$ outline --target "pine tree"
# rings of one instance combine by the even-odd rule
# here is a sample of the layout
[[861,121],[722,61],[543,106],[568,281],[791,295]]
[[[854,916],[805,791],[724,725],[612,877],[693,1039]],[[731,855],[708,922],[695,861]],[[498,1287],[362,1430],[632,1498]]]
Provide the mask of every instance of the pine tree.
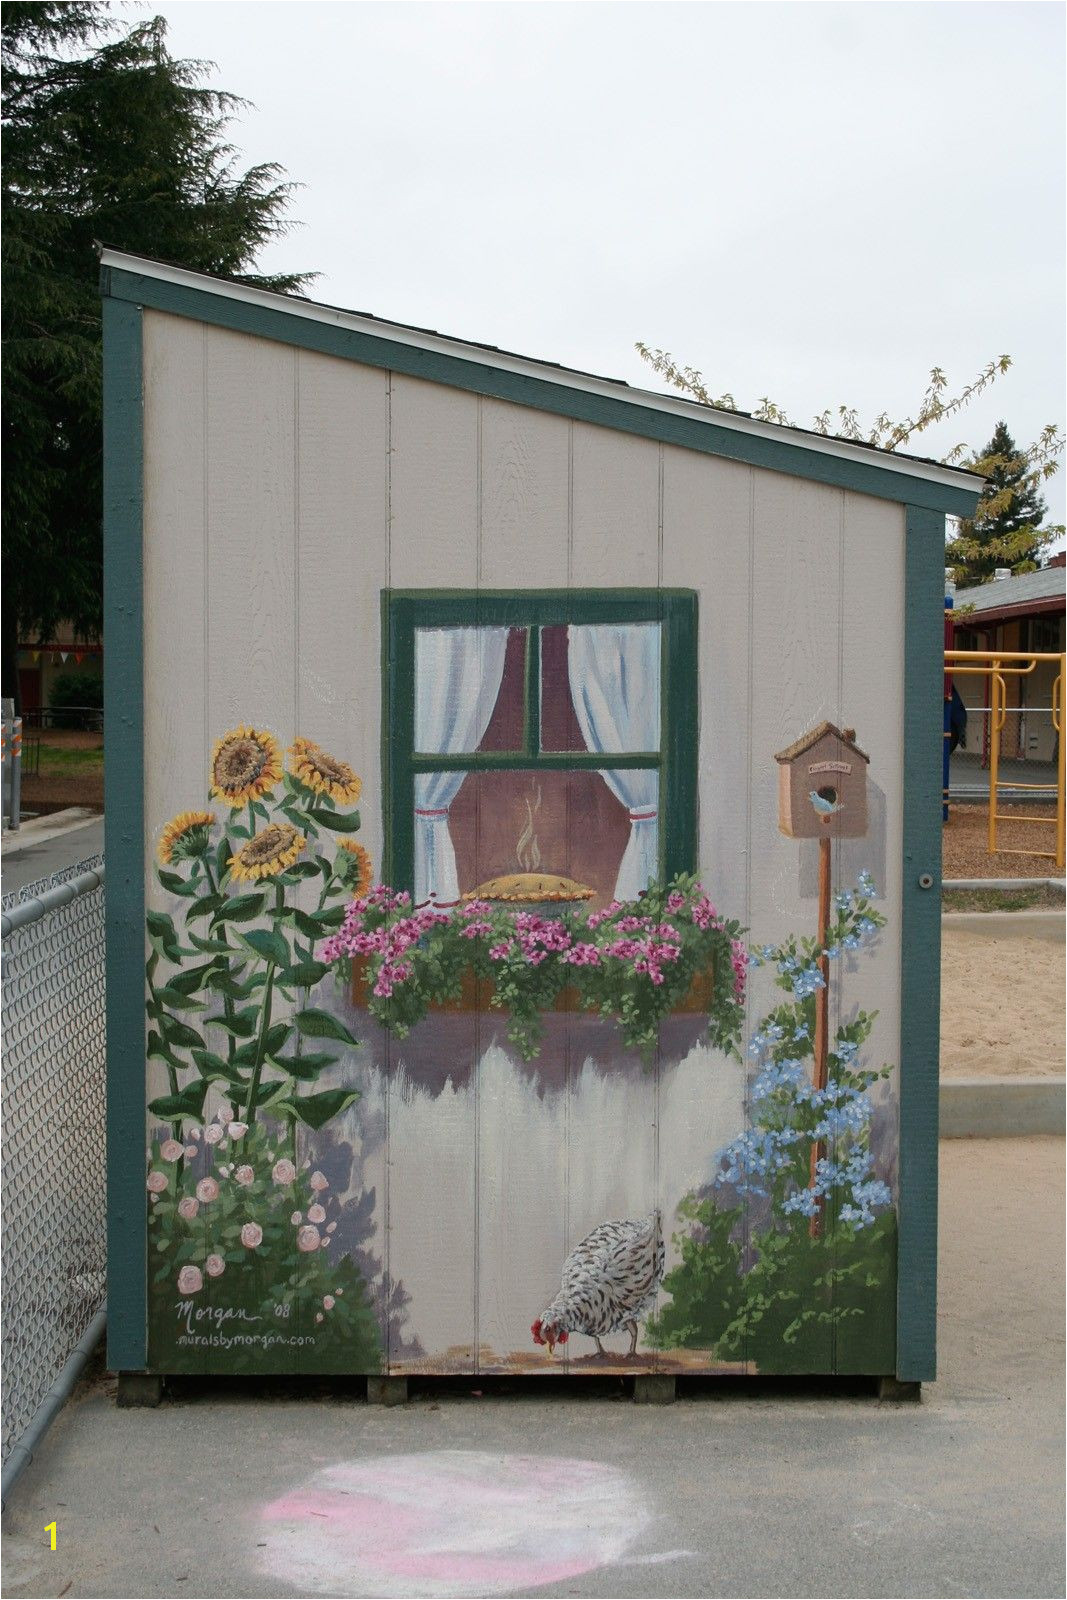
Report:
[[101,482],[101,307],[94,240],[271,288],[300,288],[302,276],[262,277],[250,272],[259,247],[286,230],[284,215],[292,189],[277,164],[263,164],[242,172],[222,133],[242,101],[205,85],[209,64],[169,56],[161,17],[120,30],[100,0],[6,0],[0,9],[3,52],[4,156],[2,200],[4,452],[3,505],[3,694],[17,695],[17,641],[48,638],[62,619],[92,638],[102,621]]
[[946,563],[952,568],[957,584],[964,588],[989,581],[997,567],[1008,567],[1014,573],[1034,570],[1040,555],[1053,541],[1058,530],[1040,528],[1048,508],[1039,491],[1041,476],[1017,445],[1002,420],[974,468],[988,477],[973,518],[960,521],[956,533],[946,545]]

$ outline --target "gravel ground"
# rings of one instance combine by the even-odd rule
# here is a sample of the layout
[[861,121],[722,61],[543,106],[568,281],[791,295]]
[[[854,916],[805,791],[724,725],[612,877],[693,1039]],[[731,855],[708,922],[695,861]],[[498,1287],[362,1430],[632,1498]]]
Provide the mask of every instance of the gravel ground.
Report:
[[[950,807],[950,818],[943,830],[943,874],[944,878],[1005,878],[1063,876],[1063,869],[1056,869],[1054,859],[1033,855],[987,854],[988,805],[955,804]],[[1055,846],[1055,808],[1037,805],[1007,806],[1002,804],[1001,814],[1048,818],[1048,825],[1040,827],[1023,822],[1002,822],[998,827],[998,844],[1010,849],[1053,851]]]

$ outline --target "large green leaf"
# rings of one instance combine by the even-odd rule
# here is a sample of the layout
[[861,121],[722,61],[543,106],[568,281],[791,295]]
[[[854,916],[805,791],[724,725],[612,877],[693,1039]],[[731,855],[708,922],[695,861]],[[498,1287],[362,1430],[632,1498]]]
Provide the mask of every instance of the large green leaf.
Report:
[[296,963],[279,974],[279,981],[286,985],[307,988],[314,987],[331,969],[324,963],[313,960],[309,960]]
[[319,869],[316,860],[305,860],[297,860],[281,874],[281,878],[290,881],[309,878],[318,875]]
[[359,1091],[351,1089],[333,1089],[312,1095],[296,1096],[275,1102],[274,1110],[295,1117],[309,1127],[317,1130],[361,1097]]
[[254,1008],[248,1008],[229,1017],[217,1016],[210,1019],[212,1025],[219,1027],[239,1038],[247,1038],[252,1036],[255,1031],[258,1018],[258,1011]]
[[215,1053],[208,1050],[193,1050],[193,1059],[201,1076],[209,1080],[223,1080],[247,1092],[248,1081],[236,1068],[234,1064],[230,1063]]
[[176,930],[170,916],[156,911],[148,911],[146,915],[146,925],[151,944],[174,963],[180,962],[181,948]]
[[189,1011],[204,1011],[206,1007],[204,1003],[170,985],[166,985],[156,991],[157,1000],[171,1009]]
[[334,1063],[337,1058],[324,1052],[311,1052],[306,1055],[297,1057],[291,1056],[273,1055],[269,1058],[273,1064],[297,1080],[307,1082],[314,1081],[325,1067]]
[[237,938],[260,958],[271,962],[280,967],[286,967],[290,961],[290,952],[288,944],[283,935],[274,929],[254,929],[246,933],[236,932]]
[[193,901],[186,911],[186,923],[217,911],[224,902],[222,896],[212,892],[200,896]]
[[159,882],[168,892],[185,897],[195,895],[199,886],[196,882],[184,879],[176,873],[157,868],[157,875]]
[[[281,1050],[292,1032],[292,1026],[287,1023],[276,1023],[268,1029],[263,1049],[264,1056],[270,1056]],[[257,1038],[248,1041],[237,1049],[234,1055],[234,1062],[240,1065],[253,1065],[259,1052],[259,1040]]]
[[194,1028],[166,1012],[162,1012],[159,1019],[164,1042],[168,1045],[187,1048],[203,1048],[205,1044],[203,1036]]
[[149,1059],[157,1059],[174,1066],[183,1065],[180,1061],[164,1042],[160,1034],[153,1030],[148,1032],[146,1054]]
[[216,963],[212,961],[196,967],[188,968],[168,979],[168,988],[175,990],[179,993],[188,995],[205,986],[210,975],[217,970]]
[[200,952],[214,954],[233,954],[232,947],[222,941],[206,939],[189,930],[187,935],[193,947]]
[[217,970],[211,974],[208,980],[208,987],[230,999],[246,999],[262,986],[265,980],[264,974],[257,972],[241,983],[236,982],[227,971]]
[[312,942],[322,938],[327,930],[317,917],[296,907],[286,908],[284,915],[286,922],[292,922],[299,931]]
[[182,1117],[197,1117],[201,1116],[208,1085],[207,1079],[198,1079],[184,1087],[179,1093],[165,1096],[151,1101],[148,1108],[154,1115],[169,1120],[175,1120]]
[[346,1026],[331,1014],[319,1009],[309,1008],[297,1012],[293,1020],[300,1034],[306,1037],[333,1039],[352,1046],[358,1046],[359,1042],[350,1032]]
[[261,893],[245,893],[225,899],[217,914],[216,920],[237,921],[242,922],[251,920],[262,912],[265,902],[265,896]]
[[353,833],[360,830],[360,812],[354,811],[346,814],[329,810],[320,805],[304,807],[306,814],[317,824],[331,831],[345,833]]

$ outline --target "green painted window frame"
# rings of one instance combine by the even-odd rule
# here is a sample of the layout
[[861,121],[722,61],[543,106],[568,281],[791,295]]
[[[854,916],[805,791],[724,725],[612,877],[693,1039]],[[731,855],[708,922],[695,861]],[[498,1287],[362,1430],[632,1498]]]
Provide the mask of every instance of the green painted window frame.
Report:
[[[697,600],[696,591],[672,589],[565,589],[543,591],[383,590],[382,597],[383,788],[384,876],[395,888],[414,889],[414,778],[425,771],[557,770],[659,768],[659,860],[663,881],[696,868],[698,724]],[[539,697],[539,655],[535,643],[540,627],[574,624],[615,624],[653,621],[661,626],[661,750],[612,756],[582,751],[545,752],[540,747],[537,708]],[[417,628],[511,626],[528,628],[523,750],[459,755],[425,755],[415,751],[415,636]]]

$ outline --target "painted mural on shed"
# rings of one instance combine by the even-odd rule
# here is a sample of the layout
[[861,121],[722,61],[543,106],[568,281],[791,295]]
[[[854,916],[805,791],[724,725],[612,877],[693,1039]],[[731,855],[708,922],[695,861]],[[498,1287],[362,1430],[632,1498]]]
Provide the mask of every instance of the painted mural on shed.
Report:
[[894,1371],[901,905],[902,675],[883,670],[902,640],[904,512],[900,504],[159,310],[144,311],[144,561],[148,1366],[158,1372]]

